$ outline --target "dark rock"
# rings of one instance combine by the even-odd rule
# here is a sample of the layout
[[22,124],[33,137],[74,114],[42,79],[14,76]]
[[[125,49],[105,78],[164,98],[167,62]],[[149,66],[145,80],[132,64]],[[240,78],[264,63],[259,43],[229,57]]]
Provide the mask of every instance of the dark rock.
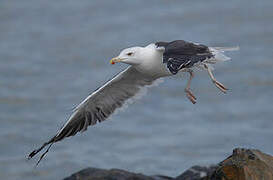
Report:
[[63,180],[273,180],[273,157],[269,155],[265,154],[258,150],[246,149],[242,149],[238,148],[233,150],[233,154],[223,161],[217,165],[208,167],[204,166],[194,166],[175,178],[159,175],[152,176],[148,176],[141,174],[133,173],[123,170],[116,169],[106,170],[94,168],[88,168],[80,171]]
[[217,165],[213,165],[211,166],[207,166],[209,167],[203,166],[194,166],[187,170],[183,173],[177,177],[176,176],[175,180],[199,180],[203,179],[207,177],[210,177],[218,167]]
[[174,180],[174,178],[168,176],[158,175],[152,175],[154,176],[150,176],[155,180]]
[[141,174],[133,173],[124,170],[116,169],[106,170],[94,168],[87,168],[85,169],[80,171],[68,177],[63,180],[169,180],[164,176],[154,176],[152,177]]

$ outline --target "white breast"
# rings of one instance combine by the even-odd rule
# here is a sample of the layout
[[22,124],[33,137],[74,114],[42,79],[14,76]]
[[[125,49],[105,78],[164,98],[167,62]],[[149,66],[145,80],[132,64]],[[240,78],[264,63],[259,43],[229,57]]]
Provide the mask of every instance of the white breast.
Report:
[[168,76],[172,75],[170,71],[167,69],[166,64],[163,64],[163,52],[156,50],[156,46],[153,44],[151,44],[142,49],[141,54],[142,62],[140,65],[136,66],[137,70],[145,74],[147,74],[156,77],[161,77]]

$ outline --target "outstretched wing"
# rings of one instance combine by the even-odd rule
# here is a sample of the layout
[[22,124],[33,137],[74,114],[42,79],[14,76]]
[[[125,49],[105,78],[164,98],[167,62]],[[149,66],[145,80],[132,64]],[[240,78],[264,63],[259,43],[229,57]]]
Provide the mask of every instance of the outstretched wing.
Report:
[[184,68],[188,68],[192,67],[195,63],[201,62],[209,58],[213,57],[213,55],[210,51],[208,47],[204,45],[187,42],[183,40],[175,40],[177,41],[167,42],[159,42],[155,43],[161,52],[164,47],[163,58],[163,63],[166,63],[168,68],[172,74],[175,74],[180,70]]
[[41,157],[37,164],[38,164],[43,157],[48,151],[52,144],[65,138],[74,135],[80,131],[82,132],[86,130],[88,126],[96,124],[97,122],[101,122],[107,119],[115,110],[123,105],[125,101],[134,96],[140,91],[141,87],[153,84],[152,83],[155,79],[146,76],[140,73],[133,67],[129,67],[121,72],[112,79],[105,84],[90,95],[82,102],[75,108],[74,112],[64,126],[59,130],[55,136],[45,143],[38,149],[29,154],[29,158],[33,157],[45,147],[50,144],[49,148],[47,150]]

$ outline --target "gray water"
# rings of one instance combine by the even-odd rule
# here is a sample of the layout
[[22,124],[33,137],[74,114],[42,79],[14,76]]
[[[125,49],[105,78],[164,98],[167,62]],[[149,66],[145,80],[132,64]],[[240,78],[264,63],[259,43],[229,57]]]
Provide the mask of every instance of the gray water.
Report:
[[[273,94],[273,1],[235,0],[226,1],[212,0],[207,1],[149,0],[130,1],[126,0],[115,1],[87,0],[78,1],[72,0],[47,1],[37,0],[3,0],[0,4],[0,131],[0,180],[26,179],[31,180],[61,179],[81,169],[89,166],[101,168],[119,168],[146,174],[161,174],[175,176],[194,164],[205,165],[216,163],[228,156],[234,147],[256,148],[273,155],[273,114],[272,110]],[[206,72],[198,72],[192,84],[192,88],[199,101],[193,106],[185,96],[184,91],[187,75],[180,75],[166,79],[160,86],[150,89],[145,97],[131,105],[125,110],[113,116],[109,120],[90,128],[84,133],[57,143],[36,169],[35,166],[37,159],[26,161],[27,154],[53,136],[71,114],[71,109],[99,86],[127,66],[119,64],[113,66],[109,64],[109,59],[117,55],[123,48],[139,45],[143,46],[159,40],[170,41],[177,39],[184,39],[190,41],[203,43],[212,46],[230,46],[239,45],[241,49],[237,52],[227,53],[234,60],[218,64],[214,72],[217,79],[231,89],[227,94],[223,94],[211,83]]]

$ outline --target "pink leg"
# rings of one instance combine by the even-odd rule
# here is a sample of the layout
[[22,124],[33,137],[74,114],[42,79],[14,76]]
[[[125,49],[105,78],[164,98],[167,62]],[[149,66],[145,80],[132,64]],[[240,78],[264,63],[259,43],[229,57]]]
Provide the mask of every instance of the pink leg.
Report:
[[207,67],[209,66],[205,65],[204,66],[207,70],[212,81],[218,89],[220,89],[223,93],[227,93],[226,92],[228,89],[221,83],[216,80],[212,73],[211,69]]
[[187,71],[190,73],[190,77],[187,83],[187,85],[185,89],[186,94],[189,100],[194,104],[196,103],[196,98],[193,94],[190,89],[191,82],[194,76],[194,74],[192,70]]

